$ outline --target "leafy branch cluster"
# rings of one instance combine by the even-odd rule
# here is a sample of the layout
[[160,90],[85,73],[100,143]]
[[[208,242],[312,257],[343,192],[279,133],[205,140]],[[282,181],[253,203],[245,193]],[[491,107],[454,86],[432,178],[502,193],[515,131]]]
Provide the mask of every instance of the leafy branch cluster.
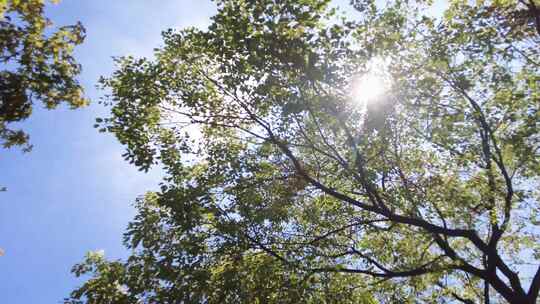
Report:
[[80,24],[60,27],[50,33],[51,21],[44,16],[45,1],[41,0],[0,0],[0,62],[2,66],[0,73],[0,143],[6,148],[14,146],[23,146],[25,151],[31,150],[31,146],[28,141],[29,137],[23,130],[15,129],[10,125],[28,118],[31,114],[34,103],[37,99],[48,109],[54,109],[61,103],[65,102],[72,108],[77,108],[88,104],[83,95],[83,90],[76,78],[82,69],[73,57],[73,50],[75,46],[81,44],[85,37],[85,28]]

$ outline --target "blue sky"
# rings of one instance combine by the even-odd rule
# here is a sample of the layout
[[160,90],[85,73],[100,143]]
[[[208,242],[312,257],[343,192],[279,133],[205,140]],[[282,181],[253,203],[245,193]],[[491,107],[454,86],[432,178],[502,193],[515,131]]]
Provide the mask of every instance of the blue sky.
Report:
[[132,203],[137,196],[157,186],[160,175],[156,170],[143,174],[121,159],[122,148],[111,135],[100,134],[93,128],[94,118],[107,111],[96,102],[100,94],[94,87],[99,76],[109,74],[113,69],[112,56],[129,55],[150,56],[153,48],[160,45],[160,32],[171,27],[199,26],[205,27],[214,11],[211,1],[193,0],[91,0],[63,0],[60,4],[47,7],[47,15],[57,25],[72,24],[80,20],[87,29],[87,40],[77,50],[77,58],[84,68],[80,79],[93,103],[85,109],[74,111],[63,108],[53,111],[43,111],[39,105],[35,108],[33,116],[21,125],[30,133],[34,150],[29,154],[16,149],[0,151],[0,185],[8,187],[8,192],[0,192],[0,245],[7,253],[0,260],[0,303],[59,303],[79,282],[70,273],[71,266],[80,261],[88,250],[104,249],[107,257],[120,258],[127,254],[121,243],[122,234],[128,222],[134,215]]

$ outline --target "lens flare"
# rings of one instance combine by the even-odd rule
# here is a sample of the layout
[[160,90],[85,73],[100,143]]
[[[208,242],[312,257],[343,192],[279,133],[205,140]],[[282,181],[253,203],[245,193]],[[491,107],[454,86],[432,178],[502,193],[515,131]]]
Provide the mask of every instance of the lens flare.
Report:
[[389,91],[389,78],[387,70],[388,66],[388,61],[380,58],[373,58],[367,65],[367,71],[354,78],[352,84],[352,96],[354,101],[363,105],[373,102],[382,97]]
[[360,78],[354,86],[354,92],[355,98],[359,100],[364,102],[368,102],[375,99],[380,96],[384,94],[386,90],[386,85],[384,80],[382,77],[375,75],[365,75]]

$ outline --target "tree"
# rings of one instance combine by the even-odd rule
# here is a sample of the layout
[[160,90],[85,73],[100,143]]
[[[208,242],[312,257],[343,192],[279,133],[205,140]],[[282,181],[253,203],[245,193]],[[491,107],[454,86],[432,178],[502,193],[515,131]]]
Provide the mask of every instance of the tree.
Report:
[[14,146],[23,146],[26,152],[31,148],[28,135],[22,130],[13,129],[10,125],[28,118],[31,114],[34,103],[39,99],[47,109],[53,109],[63,102],[68,104],[72,108],[78,108],[88,103],[83,97],[82,87],[75,78],[80,72],[80,66],[73,57],[73,48],[84,41],[85,31],[81,24],[61,27],[49,34],[48,30],[52,24],[50,20],[44,16],[44,0],[0,0],[0,62],[4,65],[0,72],[0,143],[6,148]]
[[[540,286],[538,234],[539,122],[540,97],[538,3],[521,1],[451,1],[442,18],[432,17],[429,1],[388,1],[383,8],[368,0],[352,1],[352,6],[360,15],[357,21],[343,18],[323,0],[277,1],[222,0],[208,30],[190,29],[164,32],[164,47],[156,51],[155,59],[120,58],[118,71],[101,83],[113,93],[104,102],[112,108],[111,116],[97,121],[101,130],[114,133],[127,148],[126,159],[144,170],[159,162],[167,173],[159,191],[149,193],[137,201],[138,214],[125,235],[125,245],[133,251],[127,261],[99,262],[124,272],[115,278],[109,271],[94,270],[97,264],[91,261],[75,267],[76,275],[93,274],[93,278],[71,294],[70,303],[99,303],[92,300],[109,286],[132,303],[277,303],[302,301],[308,303],[356,302],[354,298],[336,300],[342,295],[360,296],[364,301],[387,303],[536,303]],[[372,97],[363,81],[373,86],[377,77],[387,92]],[[300,278],[315,278],[314,282],[302,284]],[[231,269],[235,275],[222,276],[224,269]],[[271,281],[258,277],[261,272]]]

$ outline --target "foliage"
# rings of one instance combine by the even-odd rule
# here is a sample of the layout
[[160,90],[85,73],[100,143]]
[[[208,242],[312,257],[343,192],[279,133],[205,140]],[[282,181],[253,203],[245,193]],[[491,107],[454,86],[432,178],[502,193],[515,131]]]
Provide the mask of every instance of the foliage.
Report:
[[[81,273],[94,275],[65,301],[96,303],[94,294],[105,294],[115,286],[122,286],[122,293],[129,303],[342,303],[355,302],[410,303],[487,302],[535,303],[540,285],[540,271],[526,271],[528,265],[538,265],[538,203],[539,159],[540,55],[537,7],[534,2],[500,1],[451,1],[441,20],[432,16],[429,1],[388,1],[384,7],[368,0],[351,1],[360,16],[356,21],[342,17],[323,0],[283,1],[221,0],[208,30],[189,29],[164,32],[165,46],[157,50],[154,59],[120,58],[118,71],[101,83],[113,93],[104,102],[112,108],[111,116],[97,121],[102,131],[112,132],[127,148],[125,158],[144,170],[159,162],[167,173],[161,189],[137,200],[138,214],[125,234],[125,243],[133,252],[126,262],[106,262],[123,275],[101,270],[91,261]],[[389,81],[389,92],[372,100],[359,102],[354,92],[358,76],[369,75],[372,62],[388,62],[382,72]]]
[[23,146],[25,150],[29,150],[28,135],[22,130],[13,129],[10,125],[30,117],[35,100],[41,100],[47,109],[53,109],[64,101],[72,108],[78,108],[88,103],[83,97],[82,88],[75,78],[80,72],[80,67],[72,56],[73,48],[84,41],[85,31],[81,24],[60,27],[54,32],[50,32],[51,21],[44,16],[44,0],[0,0],[0,61],[3,65],[0,75],[0,143],[7,148],[14,146]]
[[[315,274],[288,272],[287,267],[272,257],[246,248],[222,248],[223,252],[205,247],[205,243],[215,236],[197,235],[175,238],[172,234],[183,232],[187,227],[166,227],[170,219],[158,209],[157,195],[151,194],[137,203],[141,213],[130,228],[131,241],[136,242],[140,241],[152,247],[130,257],[128,263],[124,264],[118,261],[106,262],[101,254],[90,253],[85,262],[75,266],[72,271],[78,276],[88,273],[94,273],[95,277],[89,280],[80,288],[73,292],[70,299],[66,299],[66,303],[136,303],[143,298],[145,303],[317,303],[322,299],[328,298],[328,303],[373,303],[368,296],[358,293],[354,289],[362,285],[358,278],[341,276],[339,280],[329,280],[326,274]],[[158,250],[162,255],[156,256],[154,250]],[[152,232],[163,231],[158,234]]]

